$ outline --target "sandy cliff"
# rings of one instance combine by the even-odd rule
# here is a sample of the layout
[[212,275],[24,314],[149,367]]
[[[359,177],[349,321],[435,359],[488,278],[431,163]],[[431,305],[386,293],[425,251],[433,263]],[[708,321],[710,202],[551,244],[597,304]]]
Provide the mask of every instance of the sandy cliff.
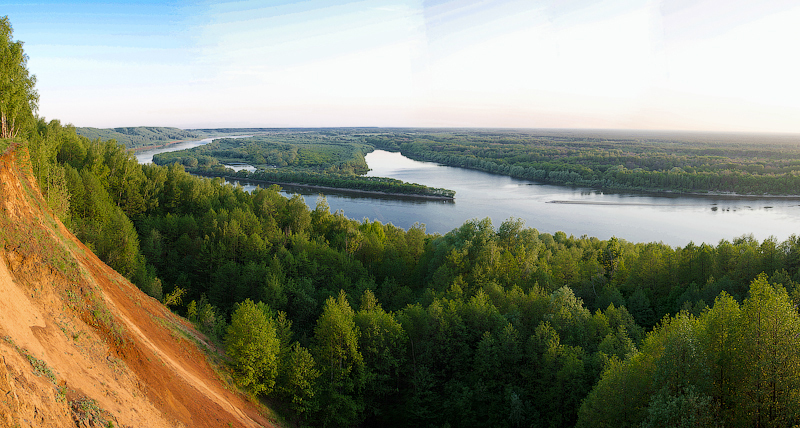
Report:
[[248,427],[271,426],[271,422],[214,371],[200,347],[205,346],[204,337],[185,321],[173,315],[160,304],[103,263],[50,213],[31,173],[26,148],[17,146],[0,155],[0,427],[59,427],[78,426],[151,427]]

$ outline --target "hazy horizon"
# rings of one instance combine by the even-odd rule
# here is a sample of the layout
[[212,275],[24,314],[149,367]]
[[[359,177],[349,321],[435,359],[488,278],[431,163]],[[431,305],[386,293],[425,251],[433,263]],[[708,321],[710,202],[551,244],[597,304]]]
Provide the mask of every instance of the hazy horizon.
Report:
[[562,129],[791,134],[800,134],[800,86],[795,81],[800,65],[792,56],[794,40],[800,40],[800,5],[790,0],[770,0],[762,2],[710,0],[504,1],[310,1],[168,2],[60,2],[14,3],[3,7],[14,28],[14,39],[22,40],[41,96],[39,115],[81,127],[173,126],[185,129],[362,127]]
[[[270,126],[224,127],[215,128],[207,127],[189,127],[185,128],[174,126],[164,125],[165,128],[176,128],[188,131],[217,131],[223,129],[242,131],[272,130],[276,131],[291,130],[354,129],[442,131],[488,131],[511,132],[515,131],[534,133],[538,136],[565,136],[565,134],[584,137],[625,138],[637,137],[642,138],[674,137],[683,136],[695,140],[705,137],[726,137],[727,142],[730,138],[758,136],[778,139],[785,138],[800,142],[800,132],[744,131],[730,131],[663,129],[607,128],[547,128],[525,127],[451,126],[357,126]],[[143,124],[132,126],[84,127],[72,124],[79,128],[112,129],[146,127],[159,127],[153,125]],[[746,139],[747,143],[753,140]]]

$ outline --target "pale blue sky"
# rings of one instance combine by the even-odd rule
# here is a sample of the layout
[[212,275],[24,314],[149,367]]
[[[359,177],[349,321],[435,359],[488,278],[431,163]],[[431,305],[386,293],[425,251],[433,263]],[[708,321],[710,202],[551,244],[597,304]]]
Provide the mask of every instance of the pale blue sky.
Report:
[[24,41],[31,72],[37,74],[41,115],[79,126],[113,127],[139,125],[193,127],[435,126],[677,129],[727,131],[800,132],[800,60],[796,59],[800,30],[800,4],[795,0],[579,0],[275,1],[240,1],[222,2],[121,2],[75,3],[47,1],[0,4],[0,15],[9,15],[16,39]]

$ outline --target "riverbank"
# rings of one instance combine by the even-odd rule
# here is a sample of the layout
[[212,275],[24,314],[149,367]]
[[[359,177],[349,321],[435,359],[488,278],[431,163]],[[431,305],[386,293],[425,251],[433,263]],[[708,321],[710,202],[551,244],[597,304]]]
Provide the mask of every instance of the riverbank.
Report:
[[[785,199],[789,200],[800,199],[800,194],[750,194],[722,191],[692,192],[688,191],[647,189],[646,188],[638,189],[632,189],[608,187],[587,187],[591,189],[601,191],[608,194],[633,194],[646,196],[663,197],[694,197],[737,200],[735,199]],[[565,185],[545,183],[535,183],[538,184],[543,184],[559,186],[565,186]],[[571,186],[574,187],[584,187],[586,186]]]

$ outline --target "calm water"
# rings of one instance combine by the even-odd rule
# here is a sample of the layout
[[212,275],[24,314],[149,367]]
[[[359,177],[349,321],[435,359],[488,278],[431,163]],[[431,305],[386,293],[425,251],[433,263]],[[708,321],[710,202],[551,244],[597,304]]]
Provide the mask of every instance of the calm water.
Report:
[[[371,170],[368,175],[397,178],[404,181],[451,189],[457,191],[455,202],[409,200],[384,197],[376,198],[330,192],[325,196],[332,211],[341,210],[350,218],[377,220],[407,229],[416,222],[424,223],[429,233],[446,233],[470,219],[490,217],[496,229],[505,220],[511,217],[523,219],[526,225],[548,233],[562,231],[575,236],[587,235],[605,239],[615,236],[633,242],[661,241],[674,246],[705,242],[715,244],[722,239],[731,239],[750,233],[759,241],[773,235],[782,241],[792,234],[800,234],[800,198],[727,197],[717,196],[682,196],[624,193],[607,193],[591,189],[546,185],[475,171],[410,160],[399,154],[378,150],[367,155],[366,160]],[[286,188],[284,194],[300,193],[311,208],[316,206],[318,192],[302,188]],[[143,163],[147,158],[144,152],[136,157]],[[200,145],[209,141],[186,143]],[[256,186],[244,185],[248,191]]]
[[671,245],[684,245],[691,241],[713,243],[751,233],[759,240],[773,235],[782,240],[795,233],[800,233],[800,198],[746,198],[691,196],[671,196],[644,194],[606,193],[592,189],[547,185],[469,170],[413,161],[397,153],[377,151],[366,156],[372,175],[385,176],[432,186],[448,188],[456,191],[456,202],[452,204],[431,203],[410,205],[402,202],[382,201],[371,207],[375,218],[384,219],[402,227],[410,226],[417,219],[427,225],[429,231],[442,233],[459,226],[468,219],[490,217],[496,228],[511,216],[525,220],[527,226],[549,233],[563,231],[574,236],[589,235],[605,239],[615,236],[634,242],[662,241]]
[[195,141],[189,141],[180,143],[164,148],[136,152],[135,156],[140,164],[151,163],[154,155],[156,154],[192,148],[207,144],[212,142],[213,138],[206,139]]

